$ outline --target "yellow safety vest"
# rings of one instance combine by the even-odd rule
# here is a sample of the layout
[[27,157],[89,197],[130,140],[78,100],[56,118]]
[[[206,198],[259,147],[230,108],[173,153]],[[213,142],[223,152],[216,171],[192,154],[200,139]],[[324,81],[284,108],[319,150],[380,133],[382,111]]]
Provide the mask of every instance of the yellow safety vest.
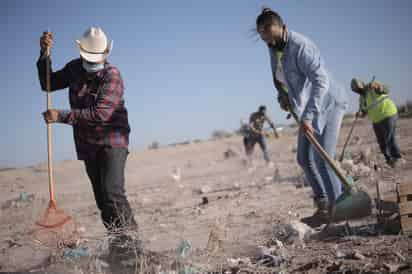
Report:
[[397,114],[397,108],[395,104],[389,97],[387,94],[378,94],[372,89],[366,90],[366,94],[360,97],[360,110],[367,113],[370,120],[374,123],[378,123],[383,120],[396,114]]

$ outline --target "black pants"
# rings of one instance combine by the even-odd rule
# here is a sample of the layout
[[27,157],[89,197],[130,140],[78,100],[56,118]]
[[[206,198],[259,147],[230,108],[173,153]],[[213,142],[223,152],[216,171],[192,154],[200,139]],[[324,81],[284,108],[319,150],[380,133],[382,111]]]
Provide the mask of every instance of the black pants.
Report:
[[387,118],[382,121],[378,123],[374,123],[373,126],[374,131],[379,145],[382,153],[384,154],[386,161],[390,161],[395,160],[401,158],[399,147],[397,143],[395,134],[396,132],[396,127],[397,115]]
[[124,172],[128,151],[126,148],[113,148],[105,147],[98,151],[94,159],[85,160],[85,164],[88,175],[91,181],[97,206],[100,210],[103,223],[109,232],[116,231],[127,228],[133,229],[137,229],[137,225],[135,220],[129,203],[126,196],[124,185]]

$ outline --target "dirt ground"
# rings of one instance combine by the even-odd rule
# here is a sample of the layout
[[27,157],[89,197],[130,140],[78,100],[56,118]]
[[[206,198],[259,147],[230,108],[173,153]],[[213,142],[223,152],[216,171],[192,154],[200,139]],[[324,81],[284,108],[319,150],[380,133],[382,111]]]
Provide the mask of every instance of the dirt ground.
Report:
[[[269,148],[275,167],[271,168],[265,165],[261,152],[256,146],[253,166],[245,165],[241,136],[145,151],[129,154],[126,171],[126,183],[127,193],[139,224],[139,234],[146,249],[168,256],[176,256],[178,247],[185,241],[191,244],[190,254],[184,258],[186,265],[193,265],[195,270],[187,268],[179,273],[191,273],[226,270],[230,273],[369,273],[412,273],[412,237],[377,226],[376,212],[371,216],[362,220],[339,223],[330,228],[327,233],[316,232],[308,239],[291,242],[280,232],[290,223],[314,212],[310,187],[305,186],[301,172],[296,162],[296,128],[282,131],[280,139],[269,139]],[[43,164],[25,168],[4,170],[0,172],[0,272],[38,271],[34,273],[125,273],[110,268],[103,260],[98,259],[98,251],[106,236],[83,164],[77,160],[55,163],[56,194],[58,205],[75,219],[77,230],[77,245],[87,249],[87,258],[68,260],[68,254],[62,255],[63,248],[50,248],[35,240],[30,233],[36,221],[47,206],[48,197],[47,178],[47,166]],[[361,121],[356,128],[348,150],[354,161],[360,157],[368,169],[359,174],[352,174],[356,184],[376,199],[376,181],[379,181],[381,194],[385,200],[394,201],[396,182],[412,182],[412,119],[401,119],[398,124],[398,138],[406,163],[395,169],[387,168],[379,152],[371,124],[366,120]],[[260,245],[267,248],[283,262],[262,266],[255,259],[263,254]],[[342,129],[338,150],[340,152],[349,128],[350,118]],[[101,264],[90,269],[92,259]],[[229,151],[233,152],[225,157],[224,152]]]

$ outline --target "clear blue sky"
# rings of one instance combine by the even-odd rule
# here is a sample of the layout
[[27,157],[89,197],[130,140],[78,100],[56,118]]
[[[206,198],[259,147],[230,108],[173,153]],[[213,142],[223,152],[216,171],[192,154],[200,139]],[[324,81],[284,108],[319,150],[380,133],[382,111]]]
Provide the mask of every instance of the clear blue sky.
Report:
[[[412,85],[411,68],[412,55],[411,26],[412,1],[399,1],[374,0],[270,1],[233,0],[229,1],[157,1],[153,0],[123,1],[21,1],[2,0],[0,4],[0,27],[1,33],[0,52],[3,63],[0,79],[3,85],[1,89],[0,113],[3,121],[0,143],[0,166],[14,166],[29,165],[46,160],[46,128],[40,114],[45,108],[45,94],[40,91],[35,63],[39,53],[38,39],[41,33],[49,27],[54,34],[55,44],[52,55],[54,69],[60,68],[68,61],[79,56],[73,40],[80,37],[87,27],[93,25],[101,26],[115,43],[109,62],[118,66],[123,76],[126,88],[125,93],[131,127],[131,150],[137,150],[156,140],[163,144],[197,138],[207,138],[214,129],[236,129],[241,118],[245,118],[261,104],[266,104],[273,119],[279,123],[285,123],[284,116],[275,102],[267,51],[263,43],[251,35],[256,16],[264,4],[280,12],[290,29],[304,34],[314,40],[320,49],[330,71],[349,89],[349,82],[353,75],[369,79],[373,76],[391,86],[393,99],[398,103],[412,96],[409,89]],[[71,128],[65,125],[54,125],[53,129],[54,143],[54,156],[56,160],[75,159]],[[67,89],[53,94],[53,106],[57,108],[68,108]],[[352,107],[356,104],[356,96],[350,96]]]

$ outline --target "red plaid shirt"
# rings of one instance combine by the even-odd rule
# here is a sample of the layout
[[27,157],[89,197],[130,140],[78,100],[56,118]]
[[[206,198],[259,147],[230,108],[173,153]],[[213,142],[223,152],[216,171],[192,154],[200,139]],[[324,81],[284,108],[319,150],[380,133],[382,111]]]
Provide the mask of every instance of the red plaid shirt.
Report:
[[[63,89],[69,87],[69,94],[71,110],[59,110],[59,118],[58,122],[72,125],[77,154],[79,160],[83,160],[93,158],[98,150],[103,147],[128,147],[130,127],[129,127],[127,111],[123,97],[124,86],[119,70],[106,62],[104,69],[94,74],[89,74],[83,69],[80,58],[70,61],[62,70],[51,72],[51,91]],[[51,63],[50,58],[40,57],[37,63],[40,83],[43,90],[46,90],[46,61]]]

